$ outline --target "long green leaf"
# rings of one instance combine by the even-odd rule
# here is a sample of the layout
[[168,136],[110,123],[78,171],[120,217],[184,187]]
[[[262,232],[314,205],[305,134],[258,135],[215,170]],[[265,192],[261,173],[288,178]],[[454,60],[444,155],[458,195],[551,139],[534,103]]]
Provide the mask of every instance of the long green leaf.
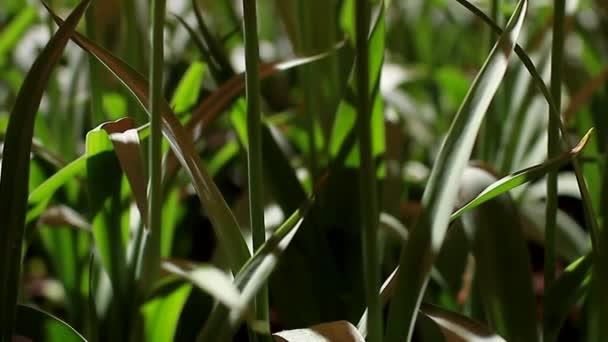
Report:
[[10,341],[15,320],[15,307],[18,295],[18,286],[20,277],[22,244],[26,218],[30,160],[30,155],[35,118],[46,86],[52,72],[59,60],[68,41],[89,4],[91,0],[83,0],[70,15],[66,22],[51,39],[33,64],[19,92],[9,120],[3,154],[3,166],[1,171],[0,188],[0,310],[0,341]]
[[196,341],[208,341],[212,340],[223,341],[230,340],[247,312],[247,309],[259,291],[266,283],[270,275],[275,268],[282,254],[288,246],[299,229],[312,202],[312,198],[305,203],[303,208],[296,210],[274,233],[256,252],[254,256],[245,264],[235,277],[235,284],[241,293],[240,308],[229,311],[223,306],[215,306]]
[[[596,256],[595,262],[597,265],[598,280],[604,287],[608,286],[608,260],[602,250],[608,249],[608,234],[602,234],[594,211],[593,202],[582,171],[581,166],[577,159],[573,159],[572,163],[581,195],[583,206],[583,211],[586,224],[590,227],[590,233],[592,246]],[[518,44],[514,50],[532,77],[533,80],[546,100],[550,109],[549,114],[558,122],[562,137],[565,141],[568,148],[572,145],[569,138],[569,133],[560,118],[560,113],[554,101],[550,92],[533,63],[523,49]],[[491,27],[497,34],[503,31],[487,15],[466,0],[456,0]],[[604,320],[608,315],[608,296],[601,296],[600,315]],[[605,338],[608,338],[608,325],[601,325],[601,331]]]
[[452,124],[434,165],[422,199],[422,210],[416,227],[411,233],[410,238],[403,248],[400,260],[401,271],[395,295],[389,309],[386,336],[388,341],[399,341],[411,339],[418,307],[421,301],[428,279],[428,274],[444,239],[452,209],[456,200],[458,183],[468,160],[480,125],[493,97],[499,86],[508,66],[508,59],[521,30],[527,7],[527,0],[520,0],[504,33],[500,38],[472,85]]
[[153,297],[144,304],[141,309],[144,319],[144,331],[145,341],[150,342],[155,342],[174,341],[178,327],[178,323],[184,306],[191,292],[192,286],[193,285],[173,282],[166,284],[159,289],[155,289]]
[[65,322],[54,316],[39,309],[30,306],[22,305],[17,306],[17,320],[15,332],[15,336],[21,336],[29,339],[33,341],[51,341],[74,342],[86,342],[86,339],[78,333],[78,332]]
[[588,254],[569,265],[554,283],[546,290],[545,297],[545,309],[543,313],[543,328],[546,333],[544,337],[546,342],[551,342],[556,341],[562,325],[567,316],[571,310],[573,305],[586,294],[589,288],[591,281],[593,261],[591,254]]
[[593,130],[590,130],[581,140],[577,146],[570,151],[539,165],[537,165],[524,169],[502,178],[490,185],[474,198],[451,215],[450,220],[453,220],[459,217],[464,213],[475,208],[480,205],[518,186],[530,181],[538,178],[544,175],[550,170],[557,169],[578,156],[585,146]]
[[[523,234],[522,218],[508,194],[504,194],[485,203],[462,216],[463,227],[470,241],[475,259],[475,272],[479,285],[480,296],[492,328],[508,341],[537,341],[536,305],[532,283],[532,273],[530,260],[527,249],[527,243]],[[464,198],[474,197],[477,193],[494,182],[495,178],[486,171],[478,168],[467,168],[463,176],[460,196]]]
[[[250,253],[234,216],[217,187],[203,165],[199,155],[195,151],[194,145],[167,102],[162,100],[162,129],[164,134],[180,162],[188,172],[193,182],[195,189],[213,224],[214,229],[220,242],[225,248],[233,272],[237,272],[244,263],[249,259]],[[75,34],[72,38],[82,49],[96,58],[123,83],[137,99],[141,106],[147,110],[147,104],[149,100],[148,83],[142,76],[118,58],[80,34]],[[61,19],[54,14],[51,10],[47,8],[57,22],[61,23]]]
[[420,308],[420,312],[431,319],[439,326],[447,341],[454,342],[505,342],[503,338],[471,319],[460,314],[446,310],[430,304],[423,303]]

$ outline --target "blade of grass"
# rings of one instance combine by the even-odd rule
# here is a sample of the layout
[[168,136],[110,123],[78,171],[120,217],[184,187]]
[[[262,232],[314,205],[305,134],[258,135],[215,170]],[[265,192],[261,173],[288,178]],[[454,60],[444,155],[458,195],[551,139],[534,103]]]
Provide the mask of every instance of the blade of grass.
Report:
[[368,340],[373,342],[382,340],[382,315],[379,297],[380,279],[377,233],[378,217],[376,183],[376,173],[372,147],[371,111],[369,91],[369,45],[368,36],[370,21],[370,6],[368,0],[357,0],[355,9],[356,15],[356,50],[357,114],[359,118],[357,128],[359,139],[360,168],[359,175],[359,186],[361,209],[360,213],[362,228],[362,248],[366,302],[368,307],[367,328],[369,333]]
[[[52,341],[75,342],[86,342],[86,339],[73,328],[65,322],[50,314],[34,307],[25,305],[18,305],[17,310],[17,323],[15,332],[16,336],[21,336],[33,341]],[[19,339],[9,339],[9,341],[16,341]]]
[[125,118],[120,120],[112,122],[108,122],[101,125],[100,128],[106,131],[111,142],[122,169],[128,180],[137,206],[140,212],[142,220],[147,227],[148,218],[147,214],[148,206],[148,201],[146,195],[144,164],[140,151],[140,140],[137,131],[134,127],[134,120],[131,118]]
[[162,115],[164,99],[163,95],[164,41],[164,29],[166,6],[165,0],[152,0],[152,21],[151,58],[149,72],[149,95],[148,110],[150,117],[150,141],[148,155],[148,190],[148,219],[149,235],[145,246],[144,253],[143,278],[144,282],[151,286],[157,278],[160,267],[160,251],[162,228],[162,145],[163,141],[162,130]]
[[[608,258],[600,251],[608,249],[608,234],[602,234],[599,227],[594,210],[591,197],[584,178],[579,161],[577,159],[573,159],[572,163],[576,176],[583,204],[583,210],[585,222],[589,227],[591,238],[592,247],[595,254],[596,271],[598,274],[598,281],[604,286],[608,286],[608,268],[599,265],[608,265]],[[564,124],[560,118],[560,113],[555,104],[549,90],[531,60],[521,47],[517,45],[514,50],[532,77],[533,80],[548,103],[550,110],[549,114],[555,117],[556,121],[559,125],[562,137],[565,141],[568,148],[573,145],[569,140],[569,134]],[[494,22],[481,11],[466,0],[456,0],[494,29],[495,32],[500,33],[503,31]],[[604,304],[599,305],[600,309],[600,317],[608,317],[608,296],[600,296]],[[608,339],[608,325],[601,325],[602,333]]]
[[581,140],[577,146],[570,151],[562,154],[544,163],[527,168],[514,173],[508,176],[504,177],[490,185],[474,198],[451,215],[450,220],[454,220],[459,217],[464,213],[494,198],[511,190],[520,185],[541,177],[551,170],[555,170],[569,162],[580,154],[585,146],[593,130],[590,130]]
[[471,319],[458,313],[452,312],[430,304],[422,303],[420,308],[420,312],[431,319],[439,326],[447,340],[453,342],[474,342],[505,342],[503,338],[492,332],[486,327]]
[[[314,194],[285,221],[261,247],[256,251],[254,255],[237,274],[234,282],[241,293],[241,309],[229,311],[224,306],[216,306],[212,311],[196,339],[200,342],[213,340],[220,341],[227,341],[231,339],[239,325],[245,316],[248,308],[259,291],[265,284],[278,263],[282,253],[286,250],[305,219],[314,201]],[[267,322],[264,322],[262,328],[267,330]]]
[[[491,327],[508,341],[538,341],[535,298],[532,283],[532,273],[530,260],[527,248],[527,242],[523,234],[522,219],[514,203],[508,194],[503,194],[462,215],[463,227],[470,242],[475,260],[475,270],[482,302]],[[468,168],[463,175],[460,196],[464,199],[476,196],[478,192],[495,182],[495,178],[488,172],[479,168]]]
[[195,13],[195,16],[208,50],[215,61],[222,76],[222,80],[234,76],[235,73],[222,47],[209,30],[203,18],[199,4],[197,0],[192,0],[192,6]]
[[544,341],[549,342],[556,341],[562,325],[572,308],[588,291],[591,283],[593,261],[591,254],[588,254],[569,265],[554,283],[551,287],[547,288],[545,296],[546,304],[543,311],[543,323]]
[[[263,168],[261,116],[260,101],[261,97],[260,88],[258,27],[257,26],[257,0],[243,0],[245,56],[246,71],[245,75],[247,110],[247,125],[248,147],[247,152],[248,190],[250,226],[252,233],[253,249],[258,250],[264,243],[266,239],[265,233],[264,212],[263,178]],[[269,320],[268,286],[264,285],[260,290],[255,302],[256,319],[260,320],[262,324],[267,325],[266,329],[270,330]]]
[[91,0],[83,0],[70,15],[67,20],[47,44],[30,69],[19,92],[9,120],[3,152],[3,166],[1,171],[0,186],[0,245],[0,319],[0,341],[11,341],[12,335],[20,277],[22,244],[27,210],[27,198],[29,177],[30,155],[35,117],[45,88],[52,72],[59,60],[66,45],[87,8]]
[[336,321],[316,325],[309,328],[303,329],[287,330],[272,334],[278,342],[315,342],[330,341],[353,342],[364,342],[365,340],[356,328],[349,321]]
[[233,285],[232,280],[229,275],[211,265],[196,265],[192,264],[182,265],[168,261],[162,262],[162,269],[167,272],[187,281],[203,291],[209,294],[223,305],[231,309],[239,310],[241,305],[239,301],[240,293],[238,289]]
[[191,292],[192,285],[169,280],[164,284],[154,289],[151,299],[146,302],[141,309],[142,314],[144,317],[144,331],[145,341],[150,342],[155,342],[174,341],[178,327],[178,323],[184,307]]
[[428,280],[428,274],[443,241],[452,209],[456,199],[458,182],[469,158],[480,124],[491,101],[506,71],[508,64],[508,58],[512,52],[522,27],[527,7],[527,1],[521,0],[517,5],[504,33],[500,38],[472,85],[452,124],[434,165],[422,199],[422,208],[417,225],[410,234],[410,238],[403,248],[400,260],[400,272],[396,292],[390,305],[385,338],[389,341],[411,340],[416,314]]
[[[162,125],[163,132],[180,162],[189,174],[197,194],[208,213],[215,231],[228,256],[232,271],[237,272],[244,263],[249,259],[250,253],[234,216],[214,182],[204,167],[202,162],[186,132],[164,98],[161,103]],[[143,77],[122,61],[80,34],[75,34],[72,38],[82,49],[96,57],[108,70],[112,72],[135,97],[143,108],[147,108],[145,104],[149,102],[148,83]],[[63,22],[51,10],[47,8],[57,22]]]
[[186,29],[191,39],[195,44],[199,51],[203,59],[208,66],[213,77],[216,82],[221,82],[223,76],[204,43],[198,34],[197,34],[192,26],[185,21],[181,16],[175,15],[175,16],[183,27]]

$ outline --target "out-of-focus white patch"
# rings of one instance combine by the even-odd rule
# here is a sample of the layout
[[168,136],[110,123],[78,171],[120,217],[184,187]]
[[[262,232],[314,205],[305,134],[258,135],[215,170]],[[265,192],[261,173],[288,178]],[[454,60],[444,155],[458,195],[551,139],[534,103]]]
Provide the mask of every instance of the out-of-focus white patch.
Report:
[[[245,50],[244,45],[240,45],[233,49],[230,55],[230,60],[236,72],[244,72],[246,68],[245,61]],[[259,43],[260,60],[267,61],[276,59],[276,51],[274,45],[268,41],[264,40]]]
[[181,14],[185,12],[187,8],[188,3],[184,0],[169,0],[171,1],[167,1],[167,9],[168,13],[170,13]]
[[589,8],[581,11],[578,14],[578,18],[577,22],[584,28],[589,31],[593,31],[597,29],[599,25],[599,19],[597,14],[593,9]]
[[564,46],[564,51],[568,58],[576,59],[583,54],[583,44],[580,36],[576,35],[567,35]]
[[283,212],[279,206],[275,203],[274,203],[267,206],[264,211],[265,226],[267,227],[267,231],[267,235],[271,233],[268,228],[274,228],[279,226],[284,222],[285,216]]
[[407,179],[413,182],[419,183],[423,182],[429,177],[430,171],[427,166],[417,161],[409,161],[404,164],[403,171],[403,176]]
[[408,79],[408,73],[406,69],[396,64],[390,64],[388,63],[383,65],[381,72],[380,89],[383,94],[389,92],[393,90],[403,83]]
[[306,180],[310,177],[310,175],[309,171],[305,168],[301,167],[296,170],[296,175],[298,179],[300,182],[304,182]]
[[35,25],[27,31],[14,49],[14,54],[15,62],[20,69],[26,71],[30,69],[35,59],[40,53],[49,40],[50,38],[48,27],[41,25]]

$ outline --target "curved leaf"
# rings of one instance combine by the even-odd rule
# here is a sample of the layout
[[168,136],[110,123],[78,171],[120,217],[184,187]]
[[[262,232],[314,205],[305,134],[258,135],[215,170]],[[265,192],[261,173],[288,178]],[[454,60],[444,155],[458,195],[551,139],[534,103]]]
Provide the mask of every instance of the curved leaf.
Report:
[[452,124],[436,160],[422,198],[422,208],[417,225],[410,233],[410,237],[403,249],[400,260],[400,271],[398,283],[389,311],[386,333],[386,341],[400,341],[411,339],[418,307],[421,301],[428,279],[429,272],[442,244],[456,198],[459,181],[469,158],[480,125],[496,91],[499,86],[508,66],[508,59],[512,52],[522,27],[527,7],[527,0],[520,0],[504,33],[500,38],[472,85]]
[[29,339],[33,341],[51,341],[74,342],[86,342],[86,339],[65,322],[54,316],[39,309],[26,305],[18,305],[17,310],[17,322],[15,331],[15,335],[21,336]]
[[288,330],[273,334],[276,341],[285,342],[364,342],[365,340],[354,326],[349,321],[337,321],[333,322],[319,324],[306,329],[302,329]]
[[0,323],[0,340],[5,341],[10,339],[12,327],[15,320],[15,310],[20,276],[21,260],[21,252],[26,219],[29,179],[30,157],[35,118],[46,86],[52,72],[58,62],[69,39],[90,3],[90,0],[83,0],[74,10],[41,52],[30,69],[19,92],[9,120],[3,152],[3,164],[0,181],[0,240]]
[[502,178],[491,184],[478,195],[451,215],[450,220],[453,220],[459,217],[464,213],[475,208],[483,203],[488,201],[520,185],[540,177],[551,170],[555,170],[567,163],[577,156],[585,146],[593,130],[592,128],[581,140],[577,146],[570,151],[539,165],[537,165],[524,169]]
[[545,310],[543,314],[543,328],[545,332],[546,342],[556,341],[562,325],[573,306],[579,300],[587,293],[591,280],[593,263],[591,254],[588,254],[569,265],[554,283],[547,290],[545,294]]
[[492,332],[487,328],[474,321],[467,317],[457,313],[442,309],[438,307],[429,304],[423,303],[420,308],[421,313],[433,320],[441,329],[447,342],[506,342],[503,338]]
[[[463,227],[470,241],[475,259],[475,270],[479,285],[480,296],[492,328],[508,341],[538,341],[536,314],[536,304],[532,282],[531,264],[523,232],[521,216],[508,194],[504,194],[485,203],[462,216]],[[461,195],[466,198],[474,197],[476,193],[494,182],[495,178],[487,172],[478,168],[467,168],[463,176]]]
[[[162,131],[182,165],[189,174],[195,189],[213,224],[213,228],[226,252],[234,273],[249,259],[250,253],[234,216],[220,192],[205,168],[191,140],[167,102],[162,100]],[[148,111],[147,104],[149,102],[148,83],[142,76],[125,63],[107,51],[80,34],[76,33],[71,39],[83,49],[96,58],[110,71],[114,74],[135,97],[143,109]],[[61,19],[57,16],[47,7],[48,11],[52,14],[56,22],[61,23]]]

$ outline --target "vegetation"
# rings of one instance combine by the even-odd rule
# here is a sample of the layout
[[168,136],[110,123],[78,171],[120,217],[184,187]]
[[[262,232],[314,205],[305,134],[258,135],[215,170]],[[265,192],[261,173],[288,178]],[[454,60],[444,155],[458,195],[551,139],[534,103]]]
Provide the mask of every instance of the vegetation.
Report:
[[608,8],[602,1],[452,0],[276,0],[33,1],[7,0],[0,7],[0,342],[17,340],[17,336],[34,341],[438,341],[608,341],[608,255],[608,209],[606,79]]

